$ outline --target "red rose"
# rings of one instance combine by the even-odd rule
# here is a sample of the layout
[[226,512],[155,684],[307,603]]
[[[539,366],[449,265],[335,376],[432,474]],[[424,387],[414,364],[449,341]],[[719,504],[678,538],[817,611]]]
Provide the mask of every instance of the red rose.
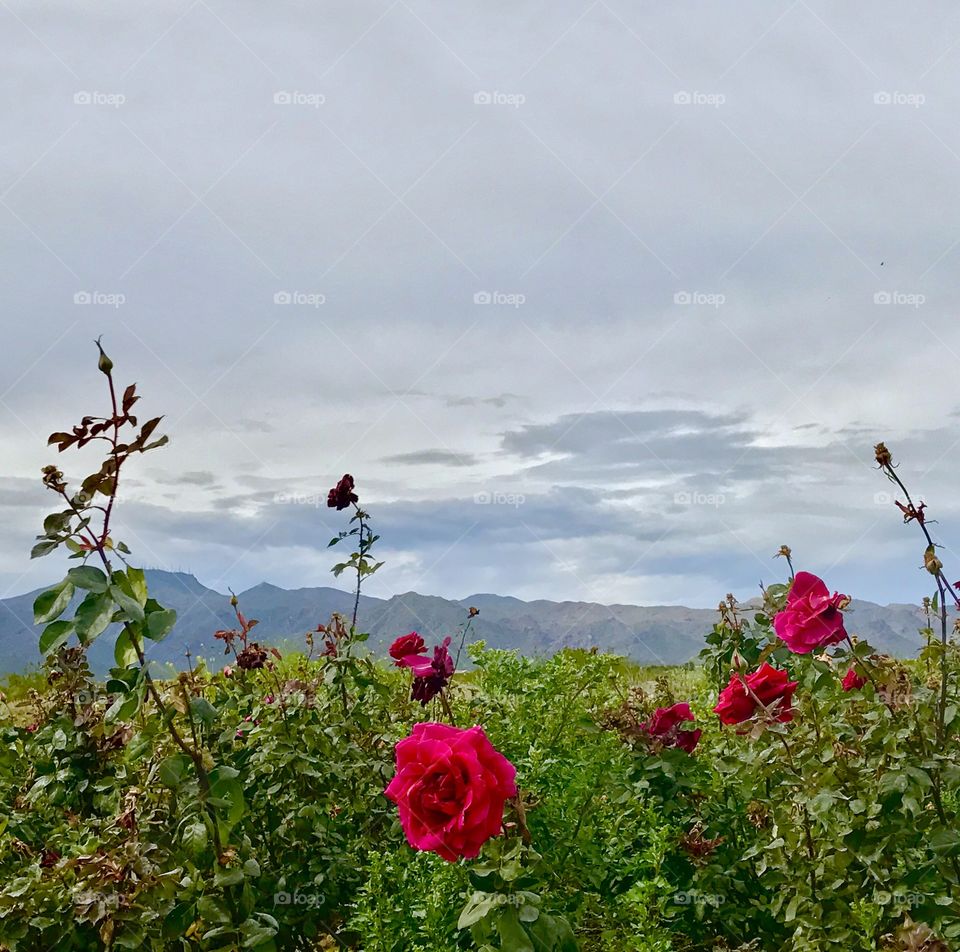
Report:
[[344,474],[340,481],[328,492],[327,506],[331,508],[335,508],[339,511],[349,507],[350,505],[358,502],[358,497],[353,491],[355,487],[355,483],[353,477],[349,474]]
[[672,746],[691,753],[696,746],[702,733],[701,729],[689,730],[679,730],[679,724],[695,721],[689,703],[684,702],[656,709],[652,716],[643,726],[645,731],[665,746]]
[[388,650],[390,656],[395,659],[396,666],[402,666],[400,663],[402,659],[409,655],[415,656],[422,654],[426,651],[426,646],[424,640],[417,632],[413,631],[405,635],[400,636],[394,640]]
[[859,676],[852,667],[848,671],[842,681],[842,687],[845,692],[854,690],[858,690],[866,684],[867,678]]
[[416,723],[410,736],[396,744],[397,771],[384,794],[397,805],[401,824],[409,844],[417,850],[435,852],[447,861],[476,857],[484,843],[502,832],[502,816],[505,800],[516,795],[515,767],[495,749],[479,725],[465,730],[437,723]]
[[723,724],[738,724],[751,718],[759,708],[758,702],[768,709],[780,699],[773,710],[777,721],[786,722],[792,720],[792,697],[798,682],[790,682],[788,672],[774,668],[765,662],[758,670],[746,676],[746,687],[742,674],[733,673],[727,686],[721,692],[714,710]]
[[798,572],[789,591],[785,608],[775,616],[773,623],[777,634],[794,653],[803,654],[845,640],[846,634],[840,606],[848,601],[848,596],[837,593],[831,594],[822,580],[809,572]]

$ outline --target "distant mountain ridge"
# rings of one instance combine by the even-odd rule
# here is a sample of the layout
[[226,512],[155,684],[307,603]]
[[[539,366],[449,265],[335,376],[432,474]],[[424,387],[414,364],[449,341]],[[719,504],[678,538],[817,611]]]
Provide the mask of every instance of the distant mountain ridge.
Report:
[[[396,635],[417,629],[429,642],[455,633],[472,605],[481,611],[473,626],[472,639],[483,639],[491,647],[516,649],[525,655],[550,654],[563,647],[593,647],[623,655],[645,664],[678,664],[695,658],[717,618],[716,610],[666,606],[604,605],[587,602],[524,601],[510,596],[479,594],[456,600],[410,592],[387,599],[360,596],[360,628],[371,633],[370,646],[381,653]],[[205,587],[193,576],[185,573],[147,570],[150,592],[163,606],[178,610],[177,626],[162,643],[149,645],[151,660],[183,666],[186,652],[218,662],[224,647],[212,637],[216,629],[236,627],[229,596]],[[352,613],[353,594],[327,587],[287,590],[264,582],[239,595],[245,617],[260,619],[255,636],[267,645],[288,641],[301,645],[304,633],[327,621],[333,612]],[[913,657],[922,644],[917,631],[924,621],[917,605],[881,605],[854,600],[847,618],[848,630],[869,640],[877,648],[900,657]],[[37,646],[40,628],[33,625],[32,605],[38,591],[0,601],[0,673],[20,671],[40,661]],[[112,640],[107,634],[91,646],[91,664],[101,673],[112,665]]]

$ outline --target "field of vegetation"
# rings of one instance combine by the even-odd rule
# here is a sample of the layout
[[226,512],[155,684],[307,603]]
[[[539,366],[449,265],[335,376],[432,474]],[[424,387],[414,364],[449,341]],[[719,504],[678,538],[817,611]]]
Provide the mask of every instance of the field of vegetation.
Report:
[[[809,571],[794,571],[793,552],[782,546],[783,582],[766,588],[762,609],[743,612],[731,595],[723,601],[699,662],[680,669],[643,669],[614,656],[570,649],[544,660],[489,649],[471,637],[474,608],[452,632],[398,632],[388,658],[375,658],[365,649],[362,616],[319,619],[298,653],[279,653],[235,600],[236,625],[215,634],[225,651],[217,665],[192,658],[178,677],[151,673],[145,646],[169,634],[177,617],[153,598],[132,554],[110,527],[126,467],[163,444],[158,418],[138,421],[136,388],[116,388],[111,359],[101,350],[98,364],[108,390],[108,409],[50,437],[61,452],[90,446],[104,451],[92,473],[76,483],[51,464],[42,479],[59,504],[44,522],[33,556],[67,555],[73,567],[34,604],[45,665],[40,673],[6,678],[0,714],[0,949],[16,952],[116,949],[183,950],[291,950],[597,952],[876,950],[934,952],[960,947],[960,720],[960,660],[947,608],[960,603],[941,561],[924,503],[915,504],[888,449],[874,448],[879,475],[892,481],[900,515],[918,539],[919,575],[929,592],[918,615],[917,658],[888,658],[846,632],[847,598]],[[378,569],[375,524],[349,475],[330,490],[329,505],[343,514],[343,531],[329,543],[345,555],[333,571],[361,586]],[[111,638],[116,664],[104,682],[91,677],[85,651],[95,638]]]

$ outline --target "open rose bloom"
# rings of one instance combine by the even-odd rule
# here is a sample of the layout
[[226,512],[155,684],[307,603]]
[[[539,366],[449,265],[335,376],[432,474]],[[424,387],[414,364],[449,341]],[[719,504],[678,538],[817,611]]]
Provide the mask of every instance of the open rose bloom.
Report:
[[758,712],[760,703],[769,710],[778,722],[789,722],[793,719],[792,698],[798,682],[790,682],[788,672],[774,668],[765,661],[758,670],[745,676],[738,673],[732,674],[728,685],[720,692],[718,703],[714,709],[721,722],[729,725],[738,724],[750,719]]
[[461,729],[438,723],[416,723],[410,736],[396,744],[397,772],[384,794],[397,804],[401,824],[410,845],[418,850],[435,852],[447,861],[475,858],[486,841],[502,832],[504,801],[516,795],[515,767],[493,747],[482,728]]
[[848,596],[834,592],[832,596],[824,582],[816,576],[807,572],[798,572],[789,591],[785,608],[774,617],[773,624],[777,634],[794,653],[803,654],[843,641],[846,637],[843,618],[840,606],[849,601]]
[[680,702],[667,707],[657,708],[651,717],[643,726],[644,730],[665,747],[676,747],[690,753],[694,750],[702,734],[701,729],[685,730],[680,729],[681,724],[694,722],[694,716],[688,702]]

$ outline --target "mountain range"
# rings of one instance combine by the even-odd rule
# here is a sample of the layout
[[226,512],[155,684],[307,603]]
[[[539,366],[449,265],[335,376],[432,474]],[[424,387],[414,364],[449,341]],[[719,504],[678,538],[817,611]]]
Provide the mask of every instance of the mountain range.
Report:
[[[716,610],[668,606],[605,605],[588,602],[525,601],[509,596],[478,593],[460,601],[410,592],[384,599],[361,595],[358,627],[370,633],[369,645],[380,654],[397,635],[416,629],[430,644],[457,632],[471,606],[480,610],[473,624],[470,640],[482,639],[491,647],[516,649],[525,655],[550,654],[563,647],[593,647],[623,655],[643,664],[679,664],[695,658],[717,618]],[[219,665],[224,646],[212,636],[215,630],[237,627],[229,596],[203,586],[192,574],[147,570],[150,593],[165,607],[177,609],[177,625],[163,642],[148,645],[150,660],[184,666],[186,652]],[[240,606],[246,617],[260,620],[253,637],[262,643],[303,647],[303,635],[338,611],[349,617],[354,603],[351,593],[327,587],[287,590],[264,582],[239,594]],[[883,605],[854,599],[847,614],[847,629],[885,652],[911,658],[922,644],[917,629],[924,623],[918,606],[901,604]],[[33,603],[38,591],[0,600],[0,673],[20,672],[41,662],[37,646],[40,628],[33,625]],[[107,633],[92,645],[89,655],[92,667],[101,673],[112,665],[112,640]]]

